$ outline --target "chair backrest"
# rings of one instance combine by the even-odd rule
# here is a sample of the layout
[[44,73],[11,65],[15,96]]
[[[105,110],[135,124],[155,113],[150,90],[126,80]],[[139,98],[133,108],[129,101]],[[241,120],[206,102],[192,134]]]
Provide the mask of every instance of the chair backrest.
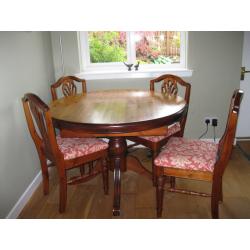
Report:
[[86,93],[87,92],[86,85],[86,81],[83,79],[78,78],[74,76],[65,76],[67,77],[62,77],[55,83],[51,85],[51,90],[52,100],[57,100],[58,98],[56,89],[60,87],[61,87],[62,94],[65,96],[69,96],[76,95],[77,93],[77,85],[74,83],[77,82],[81,83],[82,87],[82,93]]
[[223,174],[229,160],[232,150],[234,142],[238,119],[241,101],[243,96],[243,91],[238,89],[236,90],[235,90],[232,97],[230,106],[228,116],[226,127],[224,133],[219,142],[217,160],[216,165],[214,170],[217,174],[221,175]]
[[165,74],[165,75],[160,76],[157,78],[150,80],[150,89],[151,91],[155,91],[155,83],[161,82],[161,92],[167,95],[172,96],[177,96],[178,94],[178,84],[182,86],[183,87],[185,92],[184,97],[185,100],[187,104],[187,111],[185,115],[183,117],[180,122],[181,128],[181,130],[179,134],[181,136],[183,136],[186,122],[188,110],[189,102],[190,98],[191,86],[188,82],[185,81],[181,78],[177,76],[169,74]]
[[49,108],[39,97],[31,93],[26,93],[22,99],[25,114],[29,130],[38,152],[40,157],[40,153],[45,155],[50,161],[55,162],[57,155],[60,155],[56,140],[53,124],[50,113]]

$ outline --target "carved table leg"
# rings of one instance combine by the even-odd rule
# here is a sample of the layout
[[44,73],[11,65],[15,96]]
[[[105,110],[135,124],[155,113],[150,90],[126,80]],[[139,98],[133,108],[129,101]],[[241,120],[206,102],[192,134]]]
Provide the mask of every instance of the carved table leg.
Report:
[[120,214],[120,201],[121,181],[121,171],[126,171],[126,151],[127,147],[126,140],[124,137],[112,137],[114,138],[110,138],[109,145],[110,166],[114,171],[114,192],[113,211],[113,215],[115,216],[119,216]]

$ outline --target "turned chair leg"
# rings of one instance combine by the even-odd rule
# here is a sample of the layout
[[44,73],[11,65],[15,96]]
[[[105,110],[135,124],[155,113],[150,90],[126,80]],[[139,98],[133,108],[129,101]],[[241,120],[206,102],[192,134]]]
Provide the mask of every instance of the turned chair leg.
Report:
[[65,174],[64,176],[60,177],[59,192],[59,212],[61,213],[65,212],[67,199],[67,179]]
[[154,159],[157,157],[158,153],[157,151],[152,150],[152,178],[153,186],[156,186],[156,181],[157,183],[156,176],[156,166],[154,164]]
[[214,198],[212,195],[211,200],[211,210],[212,218],[214,219],[218,219],[219,217],[219,204],[218,197],[215,196]]
[[220,188],[219,197],[219,201],[222,202],[223,200],[223,189],[222,178],[221,176],[219,183]]
[[172,176],[170,176],[170,188],[173,188],[174,190],[176,182],[176,178]]
[[157,218],[162,217],[163,200],[164,194],[164,177],[162,176],[158,176],[156,179],[156,191],[157,213]]
[[80,167],[80,172],[81,176],[85,175],[85,166],[84,165]]
[[89,165],[89,174],[92,174],[93,170],[93,162],[90,162]]
[[100,160],[102,161],[102,168],[103,184],[104,192],[107,196],[109,189],[109,169],[107,164],[107,160],[105,159]]
[[46,157],[45,159],[44,155],[40,154],[39,155],[41,166],[42,174],[43,190],[44,195],[47,195],[49,192],[49,176],[47,162]]
[[219,181],[213,181],[212,189],[211,202],[211,210],[212,218],[214,219],[218,219],[219,217],[219,207],[220,191],[220,185]]

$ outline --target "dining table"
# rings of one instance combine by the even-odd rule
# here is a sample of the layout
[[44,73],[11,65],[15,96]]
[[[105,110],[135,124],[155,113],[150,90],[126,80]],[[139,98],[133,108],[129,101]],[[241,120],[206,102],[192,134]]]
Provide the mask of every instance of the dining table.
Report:
[[183,98],[179,96],[171,96],[160,92],[132,89],[125,89],[115,90],[107,90],[93,91],[72,96],[63,97],[51,102],[50,107],[51,114],[53,121],[55,127],[59,129],[62,137],[100,137],[109,139],[109,167],[114,173],[114,186],[113,215],[116,216],[120,215],[121,183],[121,173],[130,170],[134,171],[148,178],[152,179],[152,173],[144,167],[142,163],[135,157],[127,153],[127,140],[132,136],[149,136],[166,135],[168,126],[178,121],[184,116],[187,111],[187,104]]

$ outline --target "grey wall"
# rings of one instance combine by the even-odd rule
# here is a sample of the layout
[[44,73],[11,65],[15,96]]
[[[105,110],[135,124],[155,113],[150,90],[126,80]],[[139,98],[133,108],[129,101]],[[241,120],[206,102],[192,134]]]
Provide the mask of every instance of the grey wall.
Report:
[[52,54],[50,32],[0,32],[0,84],[1,88],[0,95],[0,114],[1,118],[0,127],[1,144],[0,157],[0,218],[4,218],[9,212],[14,205],[37,174],[40,168],[36,151],[28,131],[21,101],[21,97],[27,92],[34,92],[47,102],[49,99],[49,86],[54,80],[54,73],[52,61]]
[[71,32],[51,32],[51,36],[53,53],[53,59],[55,74],[56,79],[60,78],[63,75],[68,75],[74,73],[79,73],[80,71],[80,65],[78,49],[78,39],[77,32],[73,32],[69,31]]
[[[219,118],[217,136],[220,137],[224,130],[226,123],[230,101],[234,89],[240,87],[240,71],[242,55],[243,37],[243,32],[190,32],[189,39],[188,62],[188,67],[194,70],[193,75],[190,79],[192,86],[190,109],[185,134],[190,137],[198,137],[203,132],[205,128],[203,120],[204,116],[215,116]],[[211,128],[207,137],[211,138],[213,134]]]
[[[239,87],[240,83],[239,74],[241,65],[243,38],[243,32],[189,32],[188,47],[188,68],[193,70],[193,76],[185,79],[192,84],[191,96],[191,100],[189,113],[184,136],[192,138],[197,138],[205,131],[204,117],[209,116],[214,116],[219,118],[219,123],[216,131],[217,137],[221,136],[225,127],[229,102],[234,89]],[[52,37],[53,51],[56,79],[61,75],[61,69],[59,43],[59,34],[61,34],[63,47],[63,55],[65,63],[65,70],[66,74],[72,74],[81,72],[79,58],[77,55],[78,48],[77,41],[77,32],[52,32]],[[88,90],[93,90],[113,88],[134,88],[149,89],[149,79],[127,79],[119,80],[92,80],[87,82]],[[213,131],[211,128],[205,138],[213,138]]]

